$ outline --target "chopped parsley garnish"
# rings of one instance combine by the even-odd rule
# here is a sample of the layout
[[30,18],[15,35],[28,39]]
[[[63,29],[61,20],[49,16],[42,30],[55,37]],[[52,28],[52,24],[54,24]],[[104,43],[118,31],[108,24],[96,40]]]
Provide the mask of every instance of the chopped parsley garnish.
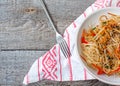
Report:
[[107,65],[105,65],[105,68],[108,69],[110,67]]
[[108,23],[106,22],[102,22],[102,25],[106,25]]
[[97,27],[93,27],[92,30],[95,30],[96,28]]

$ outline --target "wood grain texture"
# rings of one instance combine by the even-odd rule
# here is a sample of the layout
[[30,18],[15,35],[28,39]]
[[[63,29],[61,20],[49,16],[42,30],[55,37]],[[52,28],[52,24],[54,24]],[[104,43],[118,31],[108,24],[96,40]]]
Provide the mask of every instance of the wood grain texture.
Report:
[[97,80],[93,80],[79,81],[75,81],[69,82],[71,81],[67,82],[69,81],[63,82],[59,82],[47,80],[43,80],[36,83],[33,83],[26,86],[111,86],[113,85],[109,85],[101,82]]
[[0,54],[0,86],[2,85],[9,86],[9,85],[12,86],[22,86],[23,79],[25,75],[28,71],[30,67],[36,59],[45,53],[47,51],[1,51]]
[[[56,43],[55,38],[55,34],[51,27],[43,10],[40,4],[40,1],[38,0],[0,0],[0,48],[1,50],[12,49],[49,49]],[[45,1],[52,16],[55,23],[58,28],[58,30],[62,33],[64,32],[65,28],[71,24],[73,20],[75,20],[88,6],[92,4],[95,0],[74,0],[76,1],[70,0],[45,0]]]

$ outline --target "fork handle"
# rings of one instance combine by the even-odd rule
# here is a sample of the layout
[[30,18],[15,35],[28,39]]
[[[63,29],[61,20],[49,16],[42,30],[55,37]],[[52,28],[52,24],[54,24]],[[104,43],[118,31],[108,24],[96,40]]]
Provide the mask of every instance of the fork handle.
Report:
[[41,1],[41,4],[46,14],[48,19],[51,24],[51,25],[56,33],[59,34],[59,33],[54,24],[51,16],[50,15],[50,14],[46,6],[44,1],[43,0],[39,0]]

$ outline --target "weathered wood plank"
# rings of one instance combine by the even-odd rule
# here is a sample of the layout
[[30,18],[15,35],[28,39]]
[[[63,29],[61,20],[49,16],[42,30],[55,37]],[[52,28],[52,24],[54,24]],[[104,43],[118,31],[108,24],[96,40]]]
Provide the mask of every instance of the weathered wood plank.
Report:
[[39,57],[45,53],[45,51],[1,51],[0,54],[0,86],[3,85],[8,86],[6,85],[15,86],[21,86],[22,84],[23,78],[28,71],[33,62]]
[[63,82],[59,82],[47,80],[44,80],[40,81],[36,83],[29,84],[28,86],[111,86],[113,85],[109,85],[101,82],[97,80],[93,80],[79,81],[74,81],[70,82],[72,81],[67,82],[69,81]]
[[[39,0],[0,0],[0,49],[6,50],[7,49],[50,49],[55,43],[55,35],[54,31],[49,28],[51,28],[49,23],[43,10],[40,4]],[[63,33],[63,32],[67,26],[81,14],[88,6],[92,4],[95,0],[55,0],[45,0],[46,3],[54,20],[56,25],[57,25],[60,32]]]

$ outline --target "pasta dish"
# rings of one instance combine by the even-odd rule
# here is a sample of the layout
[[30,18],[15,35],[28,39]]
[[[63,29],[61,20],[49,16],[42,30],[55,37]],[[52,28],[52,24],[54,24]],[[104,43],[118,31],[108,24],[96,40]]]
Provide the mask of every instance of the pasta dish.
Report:
[[120,74],[120,15],[112,14],[113,13],[108,13],[108,15],[103,15],[99,17],[99,24],[93,27],[94,26],[91,26],[87,29],[83,29],[83,30],[81,38],[81,45],[82,51],[81,56],[89,66],[96,70],[97,70],[97,74],[108,74],[106,75]]

